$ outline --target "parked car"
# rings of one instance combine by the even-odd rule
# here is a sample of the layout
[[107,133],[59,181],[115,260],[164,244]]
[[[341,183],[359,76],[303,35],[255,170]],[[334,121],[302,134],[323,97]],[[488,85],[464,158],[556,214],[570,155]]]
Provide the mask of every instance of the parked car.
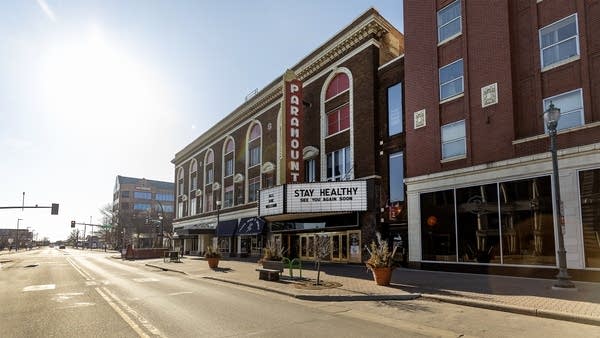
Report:
[[61,245],[60,244],[59,249],[65,249],[66,248],[65,245]]

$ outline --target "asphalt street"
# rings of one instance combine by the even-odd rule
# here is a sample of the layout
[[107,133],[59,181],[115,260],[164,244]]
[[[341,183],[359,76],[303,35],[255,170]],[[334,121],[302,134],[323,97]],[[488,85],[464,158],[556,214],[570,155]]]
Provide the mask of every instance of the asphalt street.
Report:
[[464,337],[471,336],[494,337],[514,336],[543,337],[565,336],[576,337],[600,337],[600,330],[592,326],[421,300],[393,302],[307,302],[268,292],[145,267],[142,263],[122,261],[102,252],[93,252],[70,249],[43,248],[0,257],[0,337],[201,337],[432,337]]

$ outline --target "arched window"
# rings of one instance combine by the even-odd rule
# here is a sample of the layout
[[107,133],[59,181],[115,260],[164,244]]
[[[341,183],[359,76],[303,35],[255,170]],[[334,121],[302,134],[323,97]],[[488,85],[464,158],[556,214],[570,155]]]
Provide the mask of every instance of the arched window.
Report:
[[189,215],[191,216],[195,215],[197,210],[196,197],[196,191],[198,187],[197,184],[198,179],[197,170],[197,163],[196,159],[193,159],[190,166],[190,189],[189,204],[190,202],[189,209]]
[[350,85],[348,75],[344,73],[339,73],[333,78],[328,87],[326,91],[325,99],[327,100],[349,89]]
[[177,187],[177,194],[178,196],[184,194],[184,179],[183,174],[184,176],[183,168],[179,168],[178,170],[177,177],[178,186]]
[[247,183],[248,185],[246,191],[248,192],[247,199],[248,204],[257,200],[257,193],[261,186],[261,178],[260,169],[251,171],[248,169],[261,165],[262,161],[261,151],[262,143],[262,130],[261,126],[258,122],[254,122],[249,128],[247,140],[247,166],[246,168],[247,172],[246,177],[248,177]]
[[213,210],[212,187],[214,180],[214,153],[211,148],[205,153],[204,168],[204,203],[205,201],[204,210],[205,212],[209,212]]
[[223,149],[223,178],[232,176],[235,170],[234,165],[234,149],[235,147],[233,138],[230,137],[225,141]]

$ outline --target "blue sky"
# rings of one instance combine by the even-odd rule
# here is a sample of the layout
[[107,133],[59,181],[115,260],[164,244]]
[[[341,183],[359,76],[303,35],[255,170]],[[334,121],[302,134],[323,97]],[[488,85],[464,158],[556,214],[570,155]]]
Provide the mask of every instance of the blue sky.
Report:
[[98,209],[112,201],[112,193],[116,175],[173,181],[174,169],[170,161],[178,151],[241,104],[247,94],[256,89],[261,89],[371,7],[375,7],[392,24],[403,32],[402,0],[210,1],[2,0],[0,6],[0,206],[20,205],[25,191],[25,205],[60,203],[60,215],[51,217],[48,209],[0,210],[0,228],[14,228],[21,217],[20,227],[31,227],[42,237],[58,240],[68,237],[70,220],[101,222]]

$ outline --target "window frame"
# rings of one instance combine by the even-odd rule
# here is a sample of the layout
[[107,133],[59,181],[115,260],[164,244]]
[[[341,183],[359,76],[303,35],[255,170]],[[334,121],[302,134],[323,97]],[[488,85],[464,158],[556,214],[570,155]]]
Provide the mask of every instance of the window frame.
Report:
[[[252,178],[248,179],[248,194],[247,199],[248,203],[251,203],[257,201],[257,193],[260,189],[261,185],[261,179],[260,175]],[[252,191],[252,187],[255,186],[256,184],[256,187],[253,194],[251,193]]]
[[[389,154],[388,159],[388,175],[389,179],[388,186],[389,192],[388,196],[390,203],[395,202],[404,202],[406,198],[405,197],[405,193],[406,193],[404,185],[405,170],[404,169],[404,152],[400,151],[395,153]],[[392,160],[396,158],[400,158],[401,174],[401,199],[393,199],[392,195],[392,180],[393,174],[397,174],[398,171],[392,171]]]
[[[326,117],[327,125],[326,129],[327,133],[327,138],[337,134],[342,133],[350,129],[350,106],[349,102],[345,102],[345,103],[333,109],[326,113]],[[337,126],[336,130],[330,133],[329,126],[330,125],[329,120],[329,116],[336,114],[336,126]],[[347,112],[347,119],[348,123],[346,128],[342,129],[342,115],[343,111],[346,115]]]
[[[457,0],[437,11],[436,16],[437,29],[438,41],[438,45],[439,45],[451,40],[456,37],[462,34],[462,4],[460,0]],[[444,11],[448,9],[458,3],[459,11],[459,15],[444,23],[440,26],[440,14]],[[447,26],[457,20],[459,21],[459,30],[456,32],[448,36],[443,39],[442,40],[440,32],[443,27]]]
[[[557,108],[561,108],[560,105],[556,103],[556,99],[562,97],[578,92],[579,92],[579,99],[580,107],[576,109],[573,109],[567,112],[565,112],[561,109],[560,116],[557,127],[557,133],[563,130],[567,130],[584,126],[585,124],[585,113],[583,97],[583,92],[582,88],[578,88],[573,90],[562,93],[546,98],[542,99],[542,111],[544,112],[547,108],[546,102],[552,102]],[[580,111],[580,120],[581,124],[575,126],[567,127],[560,127],[561,121],[564,121],[563,114],[572,114],[578,110]],[[548,131],[547,127],[544,122],[544,133],[547,135]]]
[[[439,98],[440,102],[444,102],[460,96],[464,94],[464,63],[463,58],[460,58],[439,68],[438,75],[439,77],[438,81],[439,91]],[[462,64],[462,72],[460,76],[452,79],[443,83],[442,82],[442,71],[447,68],[459,62]],[[443,98],[442,91],[442,87],[459,79],[461,80],[461,91],[455,94]]]
[[[388,137],[400,134],[404,132],[403,119],[403,94],[403,82],[399,82],[387,88],[387,101],[388,133]],[[400,122],[399,131],[395,132],[391,131],[392,112],[390,102],[390,92],[398,85],[400,90],[399,95],[399,106],[398,112],[400,116],[399,119]]]
[[[445,124],[440,127],[440,136],[441,154],[442,160],[448,160],[461,158],[466,157],[467,153],[466,134],[466,122],[464,119]],[[444,156],[444,145],[455,142],[462,139],[463,141],[464,153],[450,156]],[[448,128],[452,126],[458,125],[462,124],[463,128],[462,128],[464,136],[456,138],[449,140],[444,140],[444,128]]]
[[[538,31],[539,46],[540,60],[540,64],[542,71],[550,69],[573,61],[579,59],[581,54],[579,38],[579,31],[578,18],[577,13],[573,13],[548,25],[541,27]],[[557,26],[564,21],[574,18],[575,28],[575,35],[567,38],[560,41],[555,42],[548,46],[542,48],[542,31],[548,29],[552,26]],[[544,51],[558,46],[563,43],[571,39],[575,39],[576,54],[568,57],[564,59],[560,59],[548,65],[544,65]],[[554,29],[553,32],[557,32]]]
[[[344,181],[353,179],[351,172],[350,173],[351,168],[347,168],[347,166],[351,166],[351,159],[350,146],[346,146],[348,147],[341,148],[326,154],[326,181]],[[336,158],[339,159],[340,175],[335,175],[335,166],[336,154],[340,155]],[[330,164],[330,158],[331,160],[331,167]]]

